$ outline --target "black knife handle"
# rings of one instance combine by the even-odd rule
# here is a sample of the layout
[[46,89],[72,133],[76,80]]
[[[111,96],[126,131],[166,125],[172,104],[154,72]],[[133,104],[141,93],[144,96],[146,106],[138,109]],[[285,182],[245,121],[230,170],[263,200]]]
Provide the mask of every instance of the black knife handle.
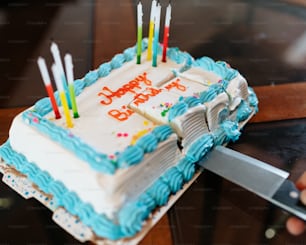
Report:
[[277,191],[273,196],[272,198],[275,204],[281,207],[290,213],[296,216],[305,221],[306,221],[306,206],[301,203],[300,198],[300,192],[296,187],[292,181],[286,179]]

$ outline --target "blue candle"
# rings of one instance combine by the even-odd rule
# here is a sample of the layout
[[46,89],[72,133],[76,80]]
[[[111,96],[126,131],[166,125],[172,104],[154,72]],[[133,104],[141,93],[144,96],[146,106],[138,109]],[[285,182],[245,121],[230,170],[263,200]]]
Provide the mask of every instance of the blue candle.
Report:
[[161,6],[158,2],[158,4],[156,8],[155,24],[154,35],[153,52],[152,66],[155,67],[157,66],[157,61],[158,49],[159,37],[160,19],[161,10]]

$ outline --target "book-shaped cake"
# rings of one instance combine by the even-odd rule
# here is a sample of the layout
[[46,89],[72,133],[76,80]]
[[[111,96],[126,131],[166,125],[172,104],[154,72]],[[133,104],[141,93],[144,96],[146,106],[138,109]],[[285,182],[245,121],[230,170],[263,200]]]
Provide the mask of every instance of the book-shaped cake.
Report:
[[[53,94],[60,116],[56,116],[49,97],[39,100],[35,105],[16,116],[12,124],[7,142],[0,147],[1,171],[4,175],[4,181],[26,198],[35,197],[52,210],[54,220],[81,241],[92,240],[126,241],[136,236],[149,224],[157,210],[170,205],[169,200],[186,188],[197,172],[196,163],[215,146],[237,140],[240,134],[240,129],[257,110],[257,98],[241,74],[224,62],[216,62],[207,57],[194,59],[187,53],[174,48],[167,48],[167,62],[161,62],[159,54],[156,68],[143,56],[140,64],[136,64],[136,47],[132,47],[116,55],[111,60],[85,75],[83,79],[76,80],[72,83],[78,114],[67,123],[67,113],[73,113],[63,103],[61,89]],[[146,53],[147,40],[142,40],[143,54]],[[68,86],[62,86],[64,96],[68,95]],[[68,97],[68,107],[72,109],[73,99]]]

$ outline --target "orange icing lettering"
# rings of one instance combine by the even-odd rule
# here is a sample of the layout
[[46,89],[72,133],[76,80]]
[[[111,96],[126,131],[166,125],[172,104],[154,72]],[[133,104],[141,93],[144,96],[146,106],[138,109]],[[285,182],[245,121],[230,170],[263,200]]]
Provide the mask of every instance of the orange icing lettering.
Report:
[[122,106],[122,109],[125,111],[121,111],[117,109],[113,109],[108,112],[109,115],[116,119],[120,121],[124,121],[128,119],[134,112],[133,110],[129,109],[125,106]]
[[98,96],[103,96],[107,99],[105,100],[101,100],[100,103],[104,105],[108,105],[112,103],[112,96],[113,92],[107,87],[103,87],[103,89],[101,89],[108,93],[109,93],[111,94],[107,94],[103,92],[102,91],[98,93]]
[[168,91],[172,89],[173,88],[175,88],[181,91],[186,91],[186,87],[178,82],[180,82],[180,79],[179,78],[177,79],[166,86],[165,87]]
[[145,72],[141,75],[139,75],[134,79],[125,84],[121,87],[115,91],[113,91],[109,88],[107,87],[103,87],[101,91],[98,94],[98,96],[103,96],[104,98],[99,102],[103,105],[108,105],[112,103],[114,97],[119,98],[120,98],[129,92],[135,94],[136,94],[136,89],[141,89],[141,87],[140,83],[144,83],[145,85],[149,86],[153,83],[149,80],[148,80],[146,76],[147,75]]
[[142,104],[149,100],[150,97],[153,97],[160,93],[162,90],[163,89],[150,88],[146,88],[146,92],[147,91],[149,92],[145,94],[143,93],[137,94],[134,98],[133,104],[134,103],[137,107],[140,104]]
[[136,79],[137,81],[144,82],[146,85],[151,86],[152,82],[149,80],[148,80],[146,76],[147,74],[145,71],[143,74],[138,76]]

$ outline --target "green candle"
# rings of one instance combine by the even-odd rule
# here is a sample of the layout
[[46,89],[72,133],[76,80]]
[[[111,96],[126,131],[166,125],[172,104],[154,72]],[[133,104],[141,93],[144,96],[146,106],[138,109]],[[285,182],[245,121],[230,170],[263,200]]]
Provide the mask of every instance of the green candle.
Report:
[[77,108],[76,100],[75,97],[75,93],[74,86],[73,84],[69,84],[68,89],[69,87],[69,94],[71,99],[71,103],[72,107],[73,115],[74,118],[78,118],[79,116]]
[[142,9],[142,5],[140,1],[139,2],[137,8],[137,64],[140,64],[141,62],[142,44],[142,18],[143,14]]
[[64,58],[65,62],[67,76],[69,93],[72,109],[74,118],[78,118],[79,116],[76,101],[74,86],[73,69],[72,58],[70,54],[66,54]]

